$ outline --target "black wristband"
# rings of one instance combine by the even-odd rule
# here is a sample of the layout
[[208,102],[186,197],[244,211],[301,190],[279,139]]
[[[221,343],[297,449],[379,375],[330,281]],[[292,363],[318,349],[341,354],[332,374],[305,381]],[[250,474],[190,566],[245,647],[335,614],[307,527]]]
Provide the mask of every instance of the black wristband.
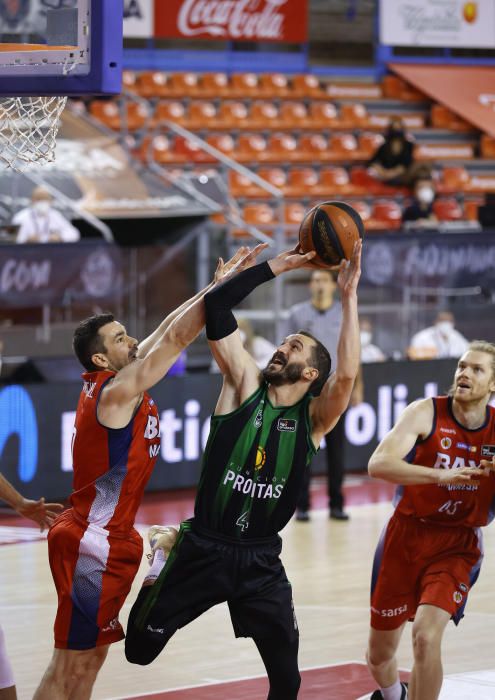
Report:
[[236,275],[206,294],[204,298],[206,319],[206,333],[209,340],[219,340],[229,335],[237,329],[237,323],[231,309],[241,302],[248,294],[261,284],[274,278],[275,276],[267,262],[263,262]]

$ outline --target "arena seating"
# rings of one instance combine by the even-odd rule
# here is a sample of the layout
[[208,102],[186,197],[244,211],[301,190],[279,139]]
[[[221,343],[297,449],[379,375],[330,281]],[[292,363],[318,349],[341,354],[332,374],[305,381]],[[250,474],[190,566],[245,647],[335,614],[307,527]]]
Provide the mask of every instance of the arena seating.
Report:
[[[390,118],[399,114],[415,138],[414,157],[431,165],[435,173],[439,197],[436,203],[439,218],[449,221],[475,217],[484,193],[495,191],[495,177],[485,163],[495,158],[495,138],[479,134],[472,126],[443,105],[432,103],[430,99],[395,75],[386,75],[381,84],[324,81],[311,74],[287,75],[280,73],[207,73],[144,71],[140,73],[124,71],[125,97],[118,100],[94,100],[89,106],[89,113],[110,129],[132,133],[135,145],[132,153],[146,164],[151,159],[164,166],[186,168],[215,165],[216,159],[186,138],[173,134],[166,123],[173,122],[201,136],[207,143],[255,172],[267,182],[281,190],[293,214],[310,205],[312,198],[358,197],[353,203],[363,212],[369,230],[396,229],[400,226],[401,212],[411,194],[408,188],[390,186],[370,177],[365,164],[381,143]],[[226,179],[232,196],[239,200],[249,216],[269,227],[270,194],[244,176],[231,170]],[[265,200],[261,209],[249,209],[254,200]]]

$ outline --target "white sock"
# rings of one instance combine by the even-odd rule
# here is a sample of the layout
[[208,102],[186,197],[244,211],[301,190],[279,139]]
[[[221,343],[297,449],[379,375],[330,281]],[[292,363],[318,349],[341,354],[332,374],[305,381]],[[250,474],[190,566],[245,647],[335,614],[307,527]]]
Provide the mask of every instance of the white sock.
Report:
[[153,561],[143,582],[143,585],[155,581],[158,577],[166,562],[166,558],[165,554],[162,549],[157,549],[154,555]]
[[394,684],[386,688],[380,688],[384,700],[400,700],[402,693],[402,686],[399,678]]

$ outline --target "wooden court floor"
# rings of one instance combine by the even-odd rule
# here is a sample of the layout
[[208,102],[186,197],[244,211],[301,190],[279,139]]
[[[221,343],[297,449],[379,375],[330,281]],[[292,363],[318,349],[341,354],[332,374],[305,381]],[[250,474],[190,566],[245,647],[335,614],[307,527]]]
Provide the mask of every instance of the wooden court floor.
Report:
[[[303,670],[323,667],[354,668],[364,659],[368,628],[368,598],[371,564],[375,545],[383,525],[391,511],[389,486],[355,477],[348,480],[346,488],[351,519],[348,523],[330,521],[324,505],[323,483],[315,482],[313,503],[316,507],[309,523],[290,522],[283,533],[283,560],[294,590],[295,605],[301,633],[300,666]],[[125,662],[122,643],[113,645],[106,663],[98,679],[93,696],[96,700],[125,699],[147,696],[201,700],[215,696],[198,689],[209,684],[263,676],[264,668],[251,641],[234,639],[226,605],[215,608],[178,633],[155,663],[143,669]],[[19,520],[2,518],[0,526],[0,617],[16,676],[20,700],[30,700],[52,653],[52,627],[56,601],[47,561],[46,542],[37,538],[35,531],[17,529]],[[493,643],[495,628],[495,597],[492,592],[495,569],[495,530],[492,526],[485,529],[485,559],[480,578],[470,595],[466,615],[458,629],[449,624],[444,643],[444,668],[447,675],[495,670]],[[138,515],[140,529],[161,520],[171,523],[192,513],[191,494],[150,496]],[[359,688],[344,695],[333,684],[318,691],[310,686],[310,672],[304,679],[300,696],[301,700],[350,700],[375,687],[370,679],[369,688]],[[410,628],[404,635],[399,658],[401,668],[411,668]],[[121,617],[125,624],[131,603],[136,596],[148,562],[143,557],[141,568]],[[262,700],[265,696],[263,690],[246,688],[234,697],[248,700]],[[186,694],[172,694],[165,690],[191,688]],[[218,687],[217,699],[233,698]],[[465,700],[477,697],[469,693]]]

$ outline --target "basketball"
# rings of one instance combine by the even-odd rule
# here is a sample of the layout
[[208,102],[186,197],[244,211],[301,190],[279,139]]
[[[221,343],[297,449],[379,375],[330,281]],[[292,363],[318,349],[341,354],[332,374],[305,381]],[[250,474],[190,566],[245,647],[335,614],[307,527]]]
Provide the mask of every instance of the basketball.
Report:
[[330,201],[316,205],[305,215],[299,230],[299,240],[302,252],[307,253],[314,250],[317,254],[312,262],[325,267],[337,266],[344,259],[350,260],[355,241],[364,237],[364,226],[361,218],[357,211],[347,204],[339,201]]

